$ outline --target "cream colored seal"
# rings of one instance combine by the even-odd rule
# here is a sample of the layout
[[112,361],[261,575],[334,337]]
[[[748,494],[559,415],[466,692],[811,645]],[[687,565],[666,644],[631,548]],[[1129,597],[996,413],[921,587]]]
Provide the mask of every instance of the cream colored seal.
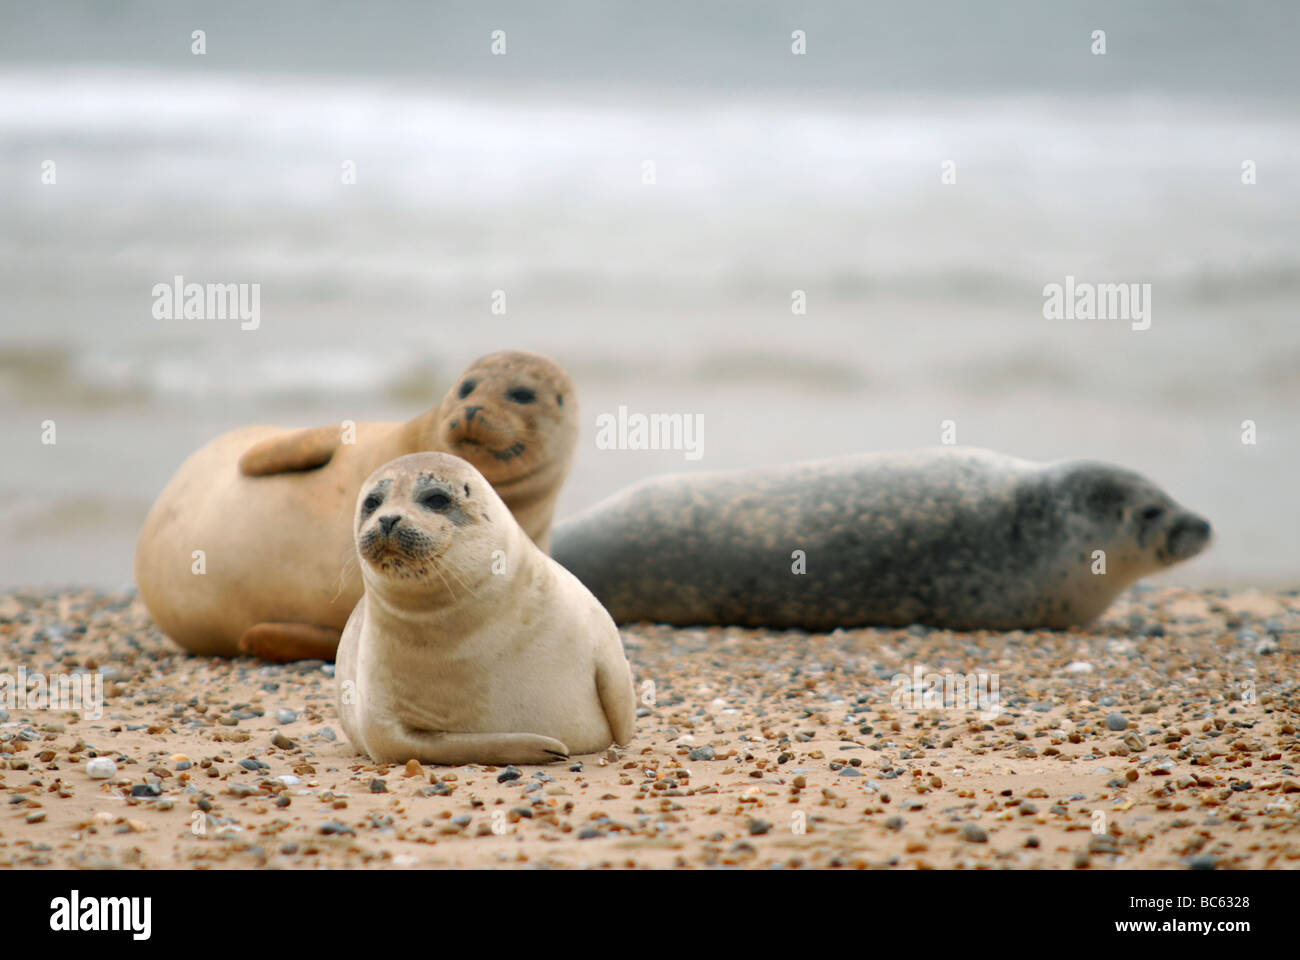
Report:
[[282,661],[307,657],[333,658],[339,633],[362,592],[352,537],[353,504],[362,481],[380,465],[405,454],[429,450],[452,452],[473,463],[492,484],[526,531],[543,550],[548,549],[553,506],[570,467],[578,433],[577,402],[573,385],[564,370],[545,356],[512,350],[483,357],[466,370],[437,407],[408,422],[366,422],[298,430],[253,425],[222,435],[191,456],[164,489],[145,521],[137,546],[134,570],[142,598],[160,628],[192,653],[235,656],[243,650]]
[[336,671],[341,723],[353,745],[377,762],[480,763],[544,763],[629,742],[635,727],[635,703],[631,673],[615,624],[591,593],[529,540],[493,489],[471,465],[450,455],[427,453],[401,457],[375,471],[363,484],[356,508],[355,535],[365,593],[349,619],[339,647]]

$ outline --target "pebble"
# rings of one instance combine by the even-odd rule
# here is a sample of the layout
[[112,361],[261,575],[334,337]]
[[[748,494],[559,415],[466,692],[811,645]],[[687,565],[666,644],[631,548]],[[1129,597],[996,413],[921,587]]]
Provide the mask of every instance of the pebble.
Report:
[[1075,674],[1084,674],[1093,672],[1094,668],[1091,663],[1084,661],[1073,661],[1065,668],[1068,673]]
[[903,817],[899,815],[892,815],[884,820],[884,826],[888,829],[898,831],[903,829],[905,822]]
[[702,747],[692,748],[689,753],[689,759],[692,761],[704,761],[713,760],[716,754],[714,748],[706,745]]
[[117,764],[109,757],[98,757],[86,761],[86,774],[93,779],[110,779],[117,774]]
[[964,840],[973,843],[986,843],[988,840],[988,832],[982,827],[973,823],[965,823],[961,830],[961,835]]
[[277,709],[276,719],[278,724],[283,725],[291,724],[297,721],[298,717],[298,713],[291,709],[285,708]]
[[386,782],[384,780],[376,778],[371,780],[369,784],[369,792],[377,794],[382,793],[387,793],[388,791]]
[[1129,724],[1128,720],[1122,715],[1117,712],[1112,712],[1106,719],[1106,726],[1113,731],[1121,731],[1126,729]]
[[[278,731],[271,739],[271,743],[277,748],[285,750],[293,750],[297,749],[297,743]],[[332,736],[325,739],[333,739]]]
[[519,779],[521,775],[521,771],[512,765],[506,767],[497,777],[497,783],[503,783]]

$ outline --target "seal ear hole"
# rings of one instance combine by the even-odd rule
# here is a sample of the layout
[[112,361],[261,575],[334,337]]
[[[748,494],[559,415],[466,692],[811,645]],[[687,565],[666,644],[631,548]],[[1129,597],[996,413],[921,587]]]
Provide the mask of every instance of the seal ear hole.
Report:
[[473,392],[477,385],[475,381],[471,380],[467,380],[461,384],[458,395],[462,399],[466,398]]
[[1095,516],[1100,517],[1108,516],[1113,513],[1118,517],[1122,517],[1122,509],[1125,498],[1124,491],[1116,485],[1109,483],[1102,483],[1094,488],[1088,495],[1086,499],[1086,506],[1089,512]]

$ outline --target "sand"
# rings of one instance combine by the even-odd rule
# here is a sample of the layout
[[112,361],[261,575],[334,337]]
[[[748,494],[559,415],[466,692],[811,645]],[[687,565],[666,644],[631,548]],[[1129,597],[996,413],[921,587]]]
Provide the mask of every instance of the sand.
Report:
[[[0,779],[0,866],[118,868],[410,867],[707,868],[1300,868],[1300,596],[1160,588],[1129,591],[1091,628],[1066,632],[959,633],[927,629],[837,631],[833,635],[632,625],[622,631],[642,702],[636,738],[627,748],[545,767],[375,765],[354,754],[338,723],[331,666],[197,658],[183,654],[154,627],[137,597],[88,591],[0,596],[0,709]],[[78,672],[103,676],[103,715],[18,703],[19,667],[46,680]],[[996,675],[999,703],[949,702],[915,710],[893,677],[920,674]],[[91,779],[87,761],[111,757],[117,770],[109,779]]]

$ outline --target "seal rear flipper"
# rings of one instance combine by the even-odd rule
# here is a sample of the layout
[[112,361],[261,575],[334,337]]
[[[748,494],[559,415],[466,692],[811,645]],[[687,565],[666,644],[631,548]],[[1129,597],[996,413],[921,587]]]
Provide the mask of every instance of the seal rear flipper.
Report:
[[292,622],[261,622],[248,629],[239,639],[239,647],[242,652],[275,662],[288,662],[297,660],[320,659],[331,663],[335,660],[341,634],[337,629],[309,624]]
[[340,441],[340,429],[336,426],[323,426],[303,429],[267,439],[253,445],[240,457],[239,468],[244,475],[252,477],[315,469],[325,465],[332,459]]

